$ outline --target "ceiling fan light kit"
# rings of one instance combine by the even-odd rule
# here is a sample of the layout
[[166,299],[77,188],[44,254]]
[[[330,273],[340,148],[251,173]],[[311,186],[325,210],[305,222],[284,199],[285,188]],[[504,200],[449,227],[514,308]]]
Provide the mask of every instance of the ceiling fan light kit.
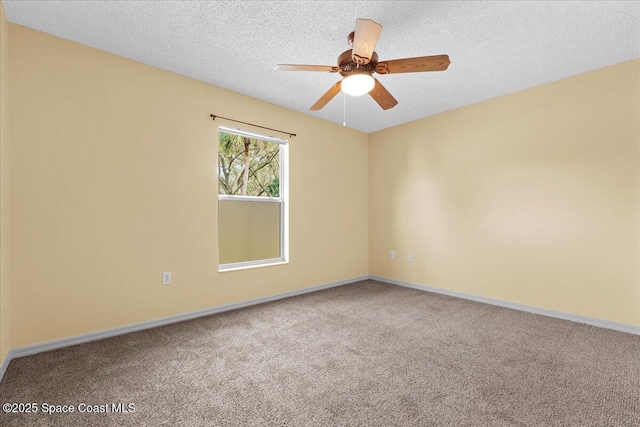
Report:
[[344,78],[341,83],[341,87],[342,91],[351,96],[361,96],[370,92],[375,87],[375,79],[368,73],[364,71],[359,72],[353,72]]
[[372,74],[375,72],[382,75],[414,72],[443,71],[447,69],[450,62],[448,55],[440,55],[408,58],[386,61],[378,61],[378,55],[374,50],[382,28],[381,25],[369,19],[356,19],[356,30],[348,35],[347,40],[353,49],[343,52],[338,58],[338,66],[281,64],[275,66],[274,70],[285,71],[321,71],[340,74],[343,78],[328,90],[309,110],[316,111],[322,108],[341,91],[352,96],[360,96],[367,93],[385,110],[393,108],[398,102]]

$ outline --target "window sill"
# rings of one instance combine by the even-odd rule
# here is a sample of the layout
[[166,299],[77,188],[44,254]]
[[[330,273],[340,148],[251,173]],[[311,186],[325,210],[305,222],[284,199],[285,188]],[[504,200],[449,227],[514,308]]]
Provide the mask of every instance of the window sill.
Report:
[[218,272],[223,272],[236,271],[257,268],[288,264],[288,261],[280,259],[276,259],[272,260],[265,260],[242,263],[236,263],[219,265]]

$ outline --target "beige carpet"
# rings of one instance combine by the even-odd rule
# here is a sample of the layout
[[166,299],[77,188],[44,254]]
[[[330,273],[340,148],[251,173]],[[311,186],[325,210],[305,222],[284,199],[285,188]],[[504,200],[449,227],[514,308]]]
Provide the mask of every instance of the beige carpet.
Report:
[[134,403],[135,413],[61,414],[0,414],[1,426],[441,426],[640,426],[640,336],[632,335],[371,281],[367,281],[222,314],[13,360],[0,386],[1,402],[31,402],[62,405]]

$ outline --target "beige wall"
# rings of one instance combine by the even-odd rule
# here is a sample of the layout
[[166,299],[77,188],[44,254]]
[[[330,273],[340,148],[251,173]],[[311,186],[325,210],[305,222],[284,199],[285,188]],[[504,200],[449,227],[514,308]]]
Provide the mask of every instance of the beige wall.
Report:
[[2,363],[10,347],[10,258],[9,254],[10,242],[10,197],[9,140],[8,113],[9,103],[9,27],[1,1],[0,4],[0,364]]
[[220,264],[233,263],[256,260],[280,258],[280,249],[281,207],[280,203],[269,202],[219,200],[218,209],[219,257]]
[[[12,187],[12,281],[11,346],[17,347],[316,285],[368,275],[368,197],[368,138],[366,134],[68,41],[11,24],[11,63]],[[297,133],[290,143],[290,264],[224,273],[217,273],[217,124],[209,119],[210,112]],[[163,287],[161,283],[161,272],[171,270],[173,283]]]
[[[640,76],[640,60],[635,60],[519,92],[372,134],[370,138],[370,274],[441,288],[640,326],[639,218]],[[407,252],[415,253],[414,263],[407,262]],[[396,249],[396,260],[389,259],[388,250]]]

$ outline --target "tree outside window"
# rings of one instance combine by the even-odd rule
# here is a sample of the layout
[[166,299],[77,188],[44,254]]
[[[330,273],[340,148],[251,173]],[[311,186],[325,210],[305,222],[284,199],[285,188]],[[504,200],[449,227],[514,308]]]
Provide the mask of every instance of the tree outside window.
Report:
[[219,194],[261,197],[280,197],[280,144],[261,140],[241,135],[219,132],[219,151],[218,156]]

